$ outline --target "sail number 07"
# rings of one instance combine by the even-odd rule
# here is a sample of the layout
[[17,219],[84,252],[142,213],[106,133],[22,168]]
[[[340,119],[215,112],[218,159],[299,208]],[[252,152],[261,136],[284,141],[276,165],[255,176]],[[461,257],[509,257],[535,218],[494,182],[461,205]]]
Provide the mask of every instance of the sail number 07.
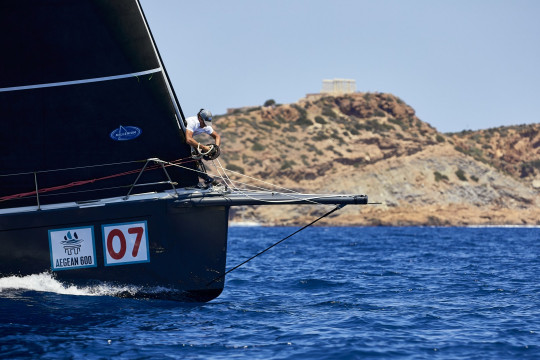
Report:
[[144,262],[149,262],[149,252],[147,228],[146,220],[143,222],[103,225],[102,230],[104,246],[105,262],[105,266],[119,265]]
[[[127,246],[126,243],[126,239],[123,232],[118,229],[114,229],[109,232],[107,239],[107,250],[109,254],[113,259],[118,260],[122,259],[125,255]],[[135,227],[131,228],[128,228],[128,234],[136,234],[136,239],[133,248],[132,253],[132,257],[137,257],[140,244],[144,230],[142,227]],[[117,253],[113,247],[113,241],[116,236],[120,241],[120,249]]]

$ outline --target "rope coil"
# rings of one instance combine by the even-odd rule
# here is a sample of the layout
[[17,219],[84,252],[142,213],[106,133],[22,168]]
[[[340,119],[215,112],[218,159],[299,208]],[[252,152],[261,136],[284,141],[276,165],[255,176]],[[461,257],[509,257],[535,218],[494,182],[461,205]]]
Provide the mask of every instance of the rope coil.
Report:
[[201,156],[207,155],[213,150],[214,146],[215,145],[209,145],[209,150],[206,152],[202,152],[200,146],[201,148],[201,144],[199,143],[198,142],[197,151]]

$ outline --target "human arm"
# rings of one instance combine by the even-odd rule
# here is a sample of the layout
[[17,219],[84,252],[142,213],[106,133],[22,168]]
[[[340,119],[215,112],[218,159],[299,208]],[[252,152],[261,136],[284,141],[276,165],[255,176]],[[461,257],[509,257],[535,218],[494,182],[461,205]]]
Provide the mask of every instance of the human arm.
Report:
[[219,146],[221,145],[221,138],[219,134],[215,131],[214,131],[209,135],[214,138],[215,142],[216,145]]
[[186,142],[189,145],[195,148],[198,146],[198,142],[193,138],[193,131],[189,130],[186,130],[185,136]]
[[[199,150],[203,152],[207,152],[211,149],[208,146],[201,144],[193,138],[193,131],[190,130],[186,130],[186,134],[185,139],[186,137],[186,143],[196,149],[201,149]],[[210,135],[215,138],[213,135],[214,133]],[[219,139],[219,134],[218,137]]]

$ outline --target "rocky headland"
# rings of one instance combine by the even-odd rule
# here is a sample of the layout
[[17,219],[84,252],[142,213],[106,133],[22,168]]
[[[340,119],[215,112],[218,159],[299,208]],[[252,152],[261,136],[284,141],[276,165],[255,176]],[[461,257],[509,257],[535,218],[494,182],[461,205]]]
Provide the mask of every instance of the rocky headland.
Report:
[[[248,184],[267,188],[271,186],[238,174],[244,174],[290,190],[312,193],[343,193],[368,194],[370,202],[381,203],[367,206],[348,206],[321,221],[319,225],[422,225],[453,226],[476,225],[540,225],[540,124],[522,125],[456,133],[441,133],[415,115],[414,109],[394,95],[382,93],[356,93],[339,96],[310,95],[294,104],[279,104],[269,101],[263,106],[232,109],[225,115],[217,116],[217,129],[223,137],[221,164],[232,171],[227,173],[238,187],[246,188]],[[232,221],[253,221],[265,225],[282,225],[305,224],[329,208],[318,205],[308,206],[275,206],[232,208]],[[210,164],[209,171],[216,173]]]

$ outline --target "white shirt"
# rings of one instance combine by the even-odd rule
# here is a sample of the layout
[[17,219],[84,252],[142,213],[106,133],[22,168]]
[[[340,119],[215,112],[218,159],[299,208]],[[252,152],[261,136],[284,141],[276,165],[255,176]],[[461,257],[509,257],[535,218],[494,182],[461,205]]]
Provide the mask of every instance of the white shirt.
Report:
[[187,124],[186,129],[192,131],[194,136],[195,135],[205,133],[209,135],[213,133],[213,130],[211,126],[207,126],[203,128],[200,125],[200,123],[197,116],[192,116],[187,118],[186,119]]

